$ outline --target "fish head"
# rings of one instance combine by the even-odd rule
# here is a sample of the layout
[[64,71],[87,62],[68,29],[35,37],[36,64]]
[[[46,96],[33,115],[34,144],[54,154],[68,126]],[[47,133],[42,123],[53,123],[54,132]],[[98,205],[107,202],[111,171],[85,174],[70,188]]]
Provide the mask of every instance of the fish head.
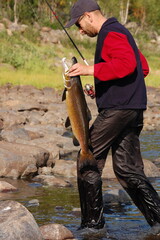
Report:
[[72,85],[72,78],[67,75],[69,74],[67,74],[69,70],[70,66],[69,68],[69,64],[66,59],[67,58],[63,58],[62,60],[63,74],[64,85],[66,89],[70,89]]

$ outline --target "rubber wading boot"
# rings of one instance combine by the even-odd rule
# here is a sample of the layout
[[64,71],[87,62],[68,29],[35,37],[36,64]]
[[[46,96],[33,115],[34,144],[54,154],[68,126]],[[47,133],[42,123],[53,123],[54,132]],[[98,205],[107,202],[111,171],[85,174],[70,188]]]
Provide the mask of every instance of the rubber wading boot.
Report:
[[105,221],[103,215],[103,208],[102,189],[102,182],[99,178],[98,180],[96,174],[94,171],[89,171],[82,174],[82,178],[78,178],[78,187],[80,199],[81,213],[81,229],[84,228],[89,228],[100,229],[104,227]]

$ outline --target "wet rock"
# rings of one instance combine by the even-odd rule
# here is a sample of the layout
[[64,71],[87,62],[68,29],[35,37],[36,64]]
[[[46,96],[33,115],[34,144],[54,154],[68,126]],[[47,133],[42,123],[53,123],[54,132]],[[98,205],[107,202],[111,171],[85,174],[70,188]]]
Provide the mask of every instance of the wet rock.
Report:
[[71,231],[67,229],[67,228],[60,224],[56,224],[52,223],[54,224],[45,225],[40,227],[40,230],[42,234],[44,239],[47,240],[65,240],[74,239],[74,237]]
[[36,175],[38,171],[37,167],[33,164],[29,164],[31,165],[28,165],[24,172],[22,173],[21,178],[32,178]]
[[[0,175],[1,177],[5,177],[20,178],[23,174],[23,178],[24,176],[29,174],[29,168],[28,166],[32,164],[32,166],[40,167],[46,166],[47,162],[49,158],[49,153],[45,150],[41,148],[34,146],[19,144],[0,141]],[[33,174],[33,167],[32,167],[31,171]]]
[[106,191],[108,192],[104,194],[103,198],[104,204],[107,203],[130,203],[131,201],[131,200],[128,194],[122,189],[116,189],[112,190]]
[[15,191],[19,190],[17,188],[7,182],[3,181],[0,181],[0,192],[5,193],[6,192]]
[[33,199],[29,201],[28,200],[27,207],[32,207],[39,206],[39,200],[37,199]]
[[43,184],[47,186],[63,187],[70,187],[72,186],[70,182],[66,181],[61,178],[59,178],[54,176],[48,175],[40,175],[36,176],[33,180],[35,181],[39,181]]
[[73,208],[71,212],[71,214],[77,217],[81,217],[81,208]]
[[13,201],[1,201],[0,204],[0,239],[3,240],[14,240],[18,239],[33,240],[43,240],[43,238],[39,228],[32,215],[24,206],[17,202]]

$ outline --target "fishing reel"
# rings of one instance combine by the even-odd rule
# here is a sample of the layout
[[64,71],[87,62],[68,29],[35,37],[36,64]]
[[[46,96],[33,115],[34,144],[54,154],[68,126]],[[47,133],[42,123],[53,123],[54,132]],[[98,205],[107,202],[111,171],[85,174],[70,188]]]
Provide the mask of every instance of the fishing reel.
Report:
[[93,100],[95,97],[95,92],[93,87],[94,86],[90,84],[86,84],[84,87],[84,92],[85,92],[87,96],[90,96]]

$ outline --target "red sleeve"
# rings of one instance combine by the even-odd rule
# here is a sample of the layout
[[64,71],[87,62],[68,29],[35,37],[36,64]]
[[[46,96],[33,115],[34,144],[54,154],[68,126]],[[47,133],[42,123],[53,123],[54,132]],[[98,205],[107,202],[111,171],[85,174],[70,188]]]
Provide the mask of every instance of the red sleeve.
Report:
[[139,49],[140,58],[142,66],[144,77],[146,77],[148,75],[149,71],[149,67],[146,59],[140,51]]
[[119,33],[114,32],[110,32],[104,41],[101,56],[105,62],[102,62],[94,65],[94,76],[99,79],[99,80],[104,81],[112,80],[122,78],[133,73],[135,69],[137,64],[136,62],[136,58],[133,50],[129,43],[126,35]]

